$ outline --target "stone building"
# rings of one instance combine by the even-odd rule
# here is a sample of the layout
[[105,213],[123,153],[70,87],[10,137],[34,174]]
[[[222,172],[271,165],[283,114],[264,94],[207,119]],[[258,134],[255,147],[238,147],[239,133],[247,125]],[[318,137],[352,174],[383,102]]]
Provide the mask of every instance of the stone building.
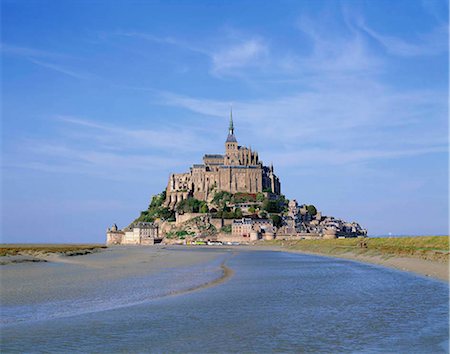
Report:
[[159,229],[157,225],[153,223],[149,222],[139,222],[134,224],[130,227],[126,228],[122,231],[118,230],[115,224],[107,230],[107,245],[152,245],[156,242],[160,241],[159,236]]
[[109,245],[118,245],[122,243],[123,237],[125,233],[123,231],[119,230],[116,224],[113,224],[112,227],[108,228],[107,231],[107,237],[106,244]]
[[207,201],[216,191],[226,191],[233,194],[241,192],[248,193],[256,193],[266,191],[270,191],[275,194],[280,194],[280,182],[278,177],[274,173],[273,166],[264,166],[263,162],[259,160],[258,153],[244,146],[239,146],[234,133],[234,126],[231,114],[228,134],[225,144],[225,154],[208,154],[204,155],[202,164],[195,164],[191,167],[189,172],[171,175],[166,189],[166,198],[165,205],[171,208],[175,207],[177,203],[184,199],[191,197],[201,200]]
[[274,230],[273,223],[271,219],[261,219],[244,218],[233,220],[232,226],[231,235],[234,239],[243,242],[252,241],[256,241],[257,239],[264,238],[265,234],[270,235],[271,239],[273,239],[275,231]]
[[307,205],[304,204],[300,206],[298,205],[296,200],[291,200],[288,205],[288,212],[286,216],[283,216],[283,221],[282,226],[277,231],[277,238],[284,238],[288,236],[297,236],[301,238],[307,238],[308,236],[329,238],[344,237],[367,237],[367,230],[362,228],[357,222],[349,222],[329,216],[323,216],[321,212],[317,211],[313,216],[308,211]]

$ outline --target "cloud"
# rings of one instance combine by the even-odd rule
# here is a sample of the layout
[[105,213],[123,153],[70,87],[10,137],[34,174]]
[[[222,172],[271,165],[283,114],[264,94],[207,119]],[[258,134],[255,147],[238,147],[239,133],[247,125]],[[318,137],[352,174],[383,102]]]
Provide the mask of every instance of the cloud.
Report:
[[[81,80],[92,79],[94,75],[67,68],[66,65],[56,64],[54,62],[63,60],[67,62],[68,59],[74,59],[74,57],[68,55],[45,50],[26,47],[20,47],[2,43],[1,46],[1,52],[4,54],[11,55],[24,58],[30,62],[41,67]],[[49,62],[49,60],[53,61]]]
[[264,61],[268,58],[269,50],[268,44],[260,37],[248,37],[244,38],[236,36],[235,31],[231,31],[226,35],[220,35],[215,38],[207,40],[200,44],[196,44],[170,36],[158,36],[153,34],[134,31],[116,31],[113,35],[144,39],[151,42],[173,46],[206,56],[210,62],[210,73],[218,77],[237,74],[239,69],[253,67],[260,67]]
[[[133,149],[175,150],[189,151],[193,151],[197,150],[198,142],[203,140],[198,136],[196,128],[191,128],[186,125],[168,123],[161,127],[157,127],[150,129],[134,129],[124,126],[117,126],[109,124],[99,123],[95,121],[69,116],[55,116],[58,121],[83,128],[85,128],[82,133],[85,135],[85,139],[99,143],[105,148],[122,150]],[[77,132],[78,137],[80,132]]]
[[235,69],[240,69],[251,66],[261,65],[261,62],[264,61],[269,52],[267,45],[260,39],[250,39],[240,43],[221,48],[215,51],[211,55],[212,63],[213,65],[212,72],[218,75],[221,75],[229,72]]
[[72,116],[59,115],[49,122],[57,123],[59,128],[57,134],[53,135],[51,139],[23,139],[5,153],[4,165],[8,168],[33,169],[50,173],[83,174],[114,180],[140,180],[154,174],[164,175],[175,170],[185,171],[195,158],[200,158],[204,152],[205,146],[212,145],[215,138],[214,134],[206,134],[204,130],[208,130],[207,126],[196,128],[189,125],[169,122],[162,126],[140,129],[117,125],[108,124]]
[[347,165],[365,163],[376,160],[387,160],[398,159],[406,157],[412,157],[429,154],[442,153],[447,153],[447,147],[444,145],[421,148],[403,149],[391,150],[385,149],[375,150],[351,148],[344,150],[340,149],[308,148],[292,152],[274,153],[265,154],[270,161],[277,161],[277,165],[281,167],[304,168],[313,165],[317,167],[331,167],[341,165]]
[[54,52],[50,51],[27,47],[16,46],[4,43],[1,43],[0,49],[2,53],[10,55],[22,56],[27,57],[42,57],[56,59],[68,58],[72,58],[71,56],[64,54]]
[[363,30],[379,43],[391,54],[405,57],[428,56],[438,55],[442,53],[448,52],[448,25],[444,25],[434,28],[431,32],[418,35],[415,41],[407,41],[395,36],[385,35],[379,33],[369,27],[365,24],[361,22],[360,26]]
[[422,0],[421,3],[424,10],[429,14],[434,17],[434,19],[438,22],[448,25],[449,3],[447,0]]
[[[244,134],[250,137],[246,144],[254,142],[260,147],[262,155],[274,161],[282,161],[288,156],[315,164],[348,164],[403,157],[445,152],[447,148],[446,124],[446,108],[445,93],[422,90],[406,92],[397,92],[380,83],[363,82],[358,85],[329,86],[325,83],[316,86],[314,90],[263,100],[235,100],[233,108],[237,135]],[[184,108],[207,117],[222,117],[228,106],[228,102],[223,101],[165,94],[166,104]],[[430,120],[423,120],[426,115]],[[270,150],[264,147],[270,145]]]
[[52,70],[77,79],[90,79],[94,77],[91,74],[83,73],[71,70],[66,68],[59,65],[54,64],[33,59],[29,59],[29,61],[35,64],[44,68]]
[[182,40],[171,36],[159,36],[149,33],[142,32],[136,31],[116,31],[111,34],[113,35],[134,38],[142,39],[156,43],[169,45],[177,47],[194,52],[209,56],[210,52],[201,46],[196,46],[191,43]]
[[144,154],[132,153],[128,151],[110,152],[102,150],[97,147],[82,147],[69,143],[65,143],[57,141],[51,142],[40,140],[21,141],[21,148],[19,152],[4,154],[4,166],[9,169],[14,168],[43,171],[48,173],[79,174],[88,175],[109,180],[142,180],[155,173],[165,173],[169,169],[182,168],[185,164],[183,159],[148,152]]

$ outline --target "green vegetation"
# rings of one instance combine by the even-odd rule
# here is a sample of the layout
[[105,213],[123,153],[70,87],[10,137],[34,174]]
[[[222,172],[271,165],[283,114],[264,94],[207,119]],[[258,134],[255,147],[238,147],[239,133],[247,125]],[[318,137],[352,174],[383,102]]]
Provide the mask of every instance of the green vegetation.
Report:
[[193,198],[187,198],[189,199],[185,199],[178,203],[177,208],[176,206],[176,211],[181,214],[184,213],[200,213],[198,212],[204,213],[208,212],[208,208],[206,202]]
[[273,224],[276,228],[277,226],[277,228],[282,226],[282,219],[279,215],[275,214],[273,215],[271,215],[271,220],[272,218]]
[[32,244],[0,244],[0,256],[12,256],[16,255],[25,254],[31,255],[39,253],[63,253],[69,255],[75,255],[91,253],[94,251],[102,249],[107,248],[105,245],[99,244]]
[[264,188],[263,191],[265,193],[272,193],[272,189],[270,188]]
[[141,212],[139,217],[133,221],[133,223],[138,222],[152,222],[159,218],[163,220],[170,221],[174,221],[175,217],[174,212],[168,208],[163,206],[163,204],[166,198],[166,191],[164,191],[159,194],[153,196],[150,204],[147,210]]
[[264,193],[258,192],[260,193],[257,193],[256,197],[256,201],[261,202],[263,202],[265,200],[265,196]]
[[183,230],[180,230],[176,231],[171,231],[166,233],[165,237],[169,239],[173,239],[175,238],[183,240],[184,239],[188,236],[194,236],[195,234],[195,232]]
[[353,238],[341,239],[284,241],[278,240],[265,242],[275,245],[281,245],[288,249],[332,255],[338,255],[350,252],[355,254],[370,255],[392,256],[411,257],[443,262],[449,262],[449,236],[422,236],[420,237],[379,238]]
[[313,205],[308,205],[307,208],[308,213],[313,216],[315,216],[317,214],[317,210],[315,206]]
[[200,213],[208,213],[209,210],[207,204],[205,203],[201,205],[200,209]]
[[265,199],[262,204],[262,210],[264,210],[268,212],[269,213],[280,213],[284,211],[287,206],[288,202],[285,198],[284,195],[280,195],[277,199],[272,200],[268,199]]
[[232,202],[237,203],[256,202],[256,198],[257,196],[256,194],[248,193],[237,193],[232,196]]
[[232,229],[232,226],[231,225],[227,225],[221,228],[221,232],[226,233],[231,233]]
[[262,209],[269,213],[278,213],[282,211],[282,209],[279,202],[275,200],[270,200],[266,199],[263,203],[262,205]]
[[219,191],[214,195],[212,203],[213,202],[219,209],[223,210],[230,201],[231,203],[232,198],[232,194],[228,192],[224,191]]
[[233,212],[230,208],[226,207],[224,211],[219,211],[213,214],[212,215],[213,218],[233,219],[238,219],[244,217],[240,208],[236,208]]

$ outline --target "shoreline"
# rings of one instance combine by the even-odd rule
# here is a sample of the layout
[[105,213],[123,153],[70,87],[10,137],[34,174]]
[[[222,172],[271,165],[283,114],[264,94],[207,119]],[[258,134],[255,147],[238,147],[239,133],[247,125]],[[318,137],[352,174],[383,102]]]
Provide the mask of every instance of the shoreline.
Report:
[[184,290],[180,290],[169,294],[166,296],[173,296],[182,295],[200,290],[206,289],[223,283],[228,280],[234,275],[234,271],[230,268],[225,265],[225,260],[220,266],[220,267],[222,271],[222,275],[219,277],[207,283],[191,288]]
[[[364,263],[373,264],[402,271],[410,272],[422,276],[429,277],[449,283],[449,266],[448,262],[396,255],[391,253],[373,252],[362,253],[353,251],[349,249],[339,253],[333,253],[326,249],[322,252],[295,248],[298,244],[269,244],[264,241],[253,244],[233,247],[216,246],[191,246],[182,248],[193,250],[201,248],[237,249],[245,251],[263,250],[285,252],[319,256],[351,260]],[[2,255],[0,258],[0,265],[8,265],[26,263],[43,263],[47,262],[68,263],[83,263],[77,256],[93,254],[102,252],[113,249],[98,244],[94,245],[57,245],[45,246],[45,251],[41,249],[45,245],[19,245],[13,245],[17,248],[28,248],[13,254]],[[223,276],[212,283],[217,284],[223,281],[222,278],[230,278],[234,272],[224,264],[222,264]],[[155,247],[162,250],[167,247],[177,249],[179,246],[169,245],[163,245]],[[62,249],[65,247],[70,247],[70,249]],[[204,284],[208,287],[213,285]],[[72,257],[77,258],[76,262]]]
[[321,256],[326,257],[350,260],[365,263],[379,265],[384,267],[412,273],[418,275],[432,278],[449,283],[449,263],[440,262],[411,257],[404,257],[388,254],[365,255],[348,252],[339,254],[333,254],[294,249],[291,249],[285,246],[266,245],[263,244],[259,245],[252,245],[248,246],[248,250],[261,250],[276,251],[309,255]]
[[101,252],[106,250],[107,246],[99,244],[16,244],[0,244],[0,266],[5,265],[27,263],[64,262],[64,259],[68,260],[71,257],[82,256]]

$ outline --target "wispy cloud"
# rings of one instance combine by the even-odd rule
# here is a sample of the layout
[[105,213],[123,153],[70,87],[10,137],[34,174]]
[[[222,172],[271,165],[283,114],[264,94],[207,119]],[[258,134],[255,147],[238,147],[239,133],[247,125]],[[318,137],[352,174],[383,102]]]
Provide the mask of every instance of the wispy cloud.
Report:
[[67,142],[56,141],[51,142],[33,139],[21,141],[20,151],[5,154],[4,163],[5,168],[18,168],[30,170],[35,170],[52,173],[75,174],[87,175],[109,180],[143,180],[155,173],[161,174],[171,169],[180,169],[185,163],[183,159],[148,152],[144,154],[133,153],[128,151],[120,151],[112,152],[101,149],[97,146],[82,146]]
[[212,62],[213,65],[212,72],[219,75],[223,74],[235,69],[241,69],[250,66],[256,66],[261,65],[268,55],[268,46],[260,39],[251,39],[219,49],[211,54]]
[[233,35],[220,35],[215,38],[197,44],[171,36],[158,36],[153,34],[134,31],[115,31],[114,35],[136,38],[150,41],[156,43],[169,45],[200,54],[208,58],[210,62],[210,73],[218,77],[236,74],[238,69],[253,67],[260,67],[268,57],[269,51],[268,44],[260,37],[256,37],[247,36],[245,37]]
[[444,144],[440,146],[404,149],[397,149],[391,150],[381,147],[377,150],[373,149],[360,149],[353,147],[349,149],[319,148],[305,148],[298,151],[290,152],[275,153],[267,152],[267,158],[271,161],[277,161],[277,165],[281,167],[300,168],[306,168],[309,166],[314,166],[314,168],[327,167],[334,167],[340,165],[358,165],[377,160],[390,160],[423,155],[439,153],[443,154],[447,152],[447,148]]
[[388,35],[384,35],[377,32],[364,23],[360,23],[361,28],[374,39],[380,43],[390,54],[407,57],[422,56],[430,56],[448,52],[448,25],[444,25],[434,28],[431,32],[419,35],[415,41],[409,41],[396,37]]
[[82,80],[89,79],[93,78],[93,75],[76,71],[68,69],[60,65],[55,64],[34,59],[29,59],[30,62],[44,68],[54,71],[74,78]]
[[14,151],[8,151],[5,155],[5,166],[9,167],[31,169],[55,173],[85,174],[108,179],[121,180],[139,180],[153,174],[164,174],[170,171],[187,169],[194,158],[201,158],[205,145],[211,144],[207,137],[197,129],[185,125],[175,124],[168,124],[151,129],[135,129],[125,126],[107,124],[72,116],[56,116],[52,123],[57,123],[60,128],[58,133],[51,140],[45,139],[23,139]]
[[[81,80],[92,79],[94,75],[79,70],[75,70],[68,67],[67,62],[74,59],[73,56],[51,51],[27,47],[23,47],[2,43],[0,48],[3,55],[10,55],[23,58],[36,65],[49,70]],[[65,64],[59,64],[62,60]]]
[[69,116],[57,116],[56,119],[62,122],[81,128],[85,128],[84,133],[87,139],[99,143],[106,148],[111,148],[120,149],[124,151],[128,149],[144,149],[142,148],[161,150],[171,150],[194,151],[198,149],[198,142],[204,139],[198,137],[195,128],[191,128],[185,125],[175,124],[168,124],[150,129],[146,128],[140,129],[134,129],[124,126],[116,126],[108,124],[100,123],[90,120]]
[[[446,115],[447,109],[445,92],[426,90],[413,90],[398,92],[374,78],[360,82],[350,82],[346,79],[333,79],[333,86],[328,79],[319,78],[313,89],[276,98],[260,100],[234,100],[234,109],[238,139],[240,134],[251,137],[247,143],[266,141],[261,147],[264,156],[270,160],[291,163],[293,158],[299,164],[309,164],[309,166],[363,163],[374,161],[436,153],[445,153],[448,144]],[[184,108],[207,117],[221,118],[228,107],[229,102],[165,93],[160,97],[166,104]],[[271,149],[266,149],[265,145],[270,145]],[[422,119],[425,115],[429,120]]]
[[72,56],[56,52],[45,50],[27,47],[18,46],[12,45],[5,43],[1,43],[0,49],[3,54],[20,56],[29,57],[40,57],[56,59],[72,58]]
[[142,32],[136,31],[116,31],[111,34],[119,36],[142,39],[153,42],[161,44],[165,44],[174,46],[194,52],[206,55],[210,55],[210,52],[202,46],[197,46],[191,43],[172,36],[159,36],[149,33]]

